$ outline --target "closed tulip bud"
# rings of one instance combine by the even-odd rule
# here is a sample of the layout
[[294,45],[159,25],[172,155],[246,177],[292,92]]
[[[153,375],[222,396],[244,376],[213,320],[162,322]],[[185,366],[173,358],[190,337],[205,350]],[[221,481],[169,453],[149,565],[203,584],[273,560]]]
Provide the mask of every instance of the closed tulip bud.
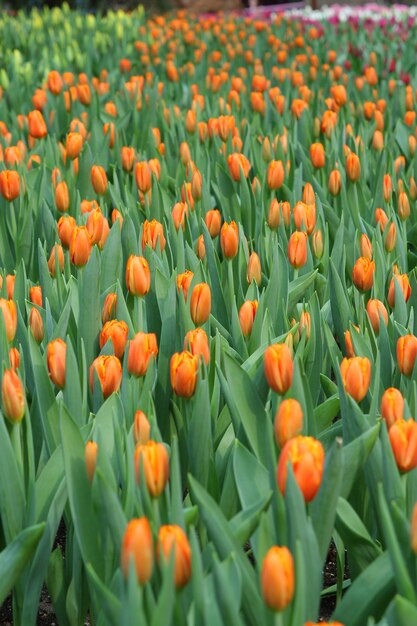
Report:
[[143,253],[147,244],[155,251],[158,244],[161,251],[165,249],[166,241],[164,234],[163,225],[159,222],[154,219],[151,221],[145,220],[143,225],[142,242],[142,251]]
[[36,307],[32,307],[29,318],[29,325],[33,336],[36,342],[39,344],[42,342],[44,335],[44,326],[41,314]]
[[92,243],[90,235],[86,226],[76,226],[73,231],[70,242],[70,246],[69,250],[71,263],[78,267],[84,267],[87,263],[90,257],[92,247]]
[[412,333],[399,338],[397,342],[396,353],[398,366],[402,374],[408,377],[412,375],[417,354],[417,339]]
[[[355,355],[352,339],[350,330],[346,330],[344,334],[345,345],[346,349],[346,354],[348,358],[353,358]],[[354,325],[355,330],[359,333],[359,327],[355,326]]]
[[171,384],[174,391],[179,397],[190,398],[194,393],[197,381],[198,361],[198,357],[194,356],[191,352],[183,351],[183,352],[174,354],[171,359],[170,366],[170,374]]
[[249,174],[251,168],[251,164],[247,158],[243,154],[235,152],[228,156],[227,160],[230,174],[233,180],[237,182],[241,181],[241,172],[243,173],[243,177],[247,178]]
[[270,141],[268,137],[265,137],[262,146],[262,158],[266,163],[270,161],[272,157],[272,150]]
[[360,240],[360,248],[361,256],[371,261],[372,260],[373,252],[372,245],[369,238],[366,234],[362,234]]
[[261,266],[259,257],[256,252],[252,252],[249,259],[247,270],[247,280],[249,284],[254,280],[258,286],[260,286],[262,278],[261,270]]
[[7,300],[0,297],[0,310],[3,316],[6,333],[9,343],[12,342],[15,336],[17,328],[17,308],[15,302],[12,300]]
[[167,565],[170,561],[172,552],[174,551],[174,577],[176,588],[182,588],[187,584],[191,576],[191,549],[186,535],[182,529],[176,525],[167,525],[159,527],[158,538],[157,550],[158,560],[161,564],[162,558]]
[[123,321],[112,320],[105,323],[101,331],[99,341],[101,350],[110,338],[112,340],[114,353],[120,360],[122,358],[128,338],[128,325]]
[[264,369],[267,382],[269,386],[276,392],[282,395],[286,393],[291,386],[293,373],[293,363],[290,350],[285,343],[282,344],[276,343],[267,348],[264,355]]
[[306,502],[310,502],[316,495],[320,487],[322,478],[325,454],[322,444],[317,440],[312,437],[306,437],[299,435],[287,441],[282,449],[277,468],[277,480],[278,486],[282,494],[285,494],[288,471],[288,464],[291,463],[295,479]]
[[101,241],[106,230],[106,225],[109,226],[106,219],[98,207],[89,213],[86,224],[86,227],[91,240],[91,245],[97,244],[98,246]]
[[200,283],[195,285],[192,292],[190,302],[190,313],[194,324],[199,325],[204,324],[209,318],[211,310],[211,291],[209,285],[206,283]]
[[284,181],[285,173],[283,164],[281,160],[277,161],[273,160],[268,164],[267,175],[267,185],[270,190],[274,190],[278,189],[282,187]]
[[276,413],[274,423],[274,432],[277,445],[282,449],[286,443],[286,442],[300,434],[303,427],[303,412],[300,403],[294,399],[284,399],[281,403]]
[[412,419],[407,420],[400,418],[393,424],[389,430],[389,438],[396,463],[400,471],[407,472],[417,467],[417,423]]
[[303,310],[300,316],[299,329],[299,330],[301,336],[303,332],[306,332],[306,339],[308,340],[310,336],[311,330],[311,317],[309,312]]
[[122,367],[120,361],[116,356],[109,355],[107,356],[100,356],[95,359],[90,367],[90,386],[92,393],[94,390],[94,371],[97,374],[100,384],[104,399],[105,399],[113,393],[119,390],[122,378]]
[[304,266],[307,260],[307,234],[303,231],[295,231],[291,236],[289,240],[288,247],[288,258],[290,263],[294,268],[298,269]]
[[220,242],[223,255],[226,259],[230,259],[234,258],[237,254],[238,250],[239,238],[239,234],[237,224],[233,221],[229,223],[224,222],[220,232]]
[[315,205],[315,201],[316,201],[314,190],[311,184],[307,182],[304,187],[303,192],[303,202],[308,205]]
[[145,194],[151,189],[152,183],[152,179],[150,167],[146,161],[136,163],[135,169],[135,175],[137,186],[140,191]]
[[10,366],[13,370],[17,370],[19,368],[20,364],[20,354],[17,348],[13,347],[9,349],[9,358]]
[[65,342],[61,339],[57,339],[49,342],[47,349],[47,363],[49,375],[51,380],[57,387],[62,388],[65,386],[66,376],[66,351],[67,347]]
[[56,204],[58,211],[63,212],[68,211],[70,207],[70,203],[69,192],[66,182],[62,181],[57,184],[55,191],[55,198]]
[[9,300],[12,300],[14,295],[14,288],[16,277],[16,275],[9,274],[6,276],[6,280],[7,294]]
[[355,153],[351,152],[348,156],[346,160],[346,174],[348,178],[351,182],[355,183],[359,180],[361,172],[361,167],[359,157]]
[[48,75],[48,88],[51,93],[55,95],[59,95],[63,88],[64,82],[59,72],[55,70],[51,70]]
[[340,366],[341,375],[346,392],[357,402],[360,402],[366,395],[369,388],[371,376],[371,363],[367,357],[355,357],[349,358],[344,358]]
[[366,306],[367,313],[371,324],[376,335],[378,335],[380,330],[380,319],[381,315],[386,327],[388,324],[388,314],[387,310],[385,306],[380,300],[376,299],[370,299]]
[[172,210],[172,217],[175,228],[178,232],[180,225],[183,231],[185,228],[185,217],[188,216],[188,205],[183,202],[177,202],[174,206]]
[[206,332],[202,328],[198,328],[188,332],[185,337],[184,344],[184,350],[187,351],[187,350],[197,357],[202,357],[207,365],[209,364],[210,356],[210,351],[208,338]]
[[392,222],[389,227],[385,238],[385,247],[386,251],[390,253],[394,250],[396,242],[396,226],[394,222]]
[[107,190],[107,176],[105,171],[103,167],[97,165],[93,165],[91,169],[91,181],[95,192],[99,195],[104,195]]
[[319,230],[315,231],[312,238],[312,244],[314,256],[318,259],[321,259],[323,252],[324,247],[323,244],[323,237],[322,232],[319,228]]
[[262,592],[265,603],[269,609],[276,611],[283,611],[291,602],[293,598],[295,586],[294,579],[294,564],[292,555],[287,547],[272,546],[267,553],[262,564],[261,579]]
[[116,317],[117,299],[117,294],[111,291],[106,297],[103,307],[101,317],[103,325]]
[[97,443],[93,441],[88,441],[85,447],[85,457],[86,471],[89,482],[91,483],[93,480],[96,468],[97,459],[98,447]]
[[0,172],[0,192],[4,199],[8,201],[12,201],[18,197],[20,192],[20,180],[18,172],[14,170],[4,170]]
[[413,156],[414,156],[415,152],[416,152],[417,142],[416,138],[412,135],[410,135],[408,140],[410,155]]
[[372,147],[375,151],[379,152],[383,150],[384,146],[384,136],[380,129],[376,129],[373,134],[372,143]]
[[213,239],[218,236],[221,226],[221,215],[219,210],[215,209],[210,209],[206,214],[205,219],[205,223],[210,235]]
[[320,169],[324,167],[325,163],[325,157],[324,148],[321,143],[315,143],[310,146],[310,158],[313,165],[316,169]]
[[76,226],[76,220],[71,216],[62,216],[59,220],[57,225],[58,233],[62,246],[66,248],[69,248],[72,235],[74,230]]
[[407,274],[395,274],[392,278],[390,283],[387,300],[390,307],[393,308],[395,304],[395,282],[397,282],[397,291],[399,287],[402,292],[405,302],[407,302],[411,294],[411,289],[409,281]]
[[127,261],[126,270],[126,284],[130,293],[135,296],[145,296],[149,291],[151,282],[150,271],[148,263],[144,257],[140,256],[131,255]]
[[379,225],[380,231],[382,233],[384,232],[389,220],[389,219],[384,210],[378,207],[375,211],[375,216],[376,224]]
[[403,191],[399,194],[398,203],[398,214],[401,220],[405,221],[410,215],[410,204],[407,196],[405,192]]
[[135,157],[135,151],[133,147],[123,146],[121,149],[121,158],[123,170],[127,172],[131,172],[133,168]]
[[14,424],[18,423],[23,419],[25,412],[25,395],[23,386],[18,375],[14,369],[10,369],[4,371],[2,383],[2,405],[4,414],[10,422]]
[[153,333],[138,332],[129,344],[128,364],[127,365],[129,374],[138,377],[144,376],[146,374],[151,358],[155,359],[158,353],[158,348],[156,335]]
[[417,198],[417,185],[414,178],[411,175],[410,179],[409,188],[409,193],[410,197],[414,202]]
[[251,334],[258,306],[258,300],[248,301],[244,302],[240,309],[239,314],[239,320],[243,336],[246,337]]
[[203,261],[205,257],[206,253],[205,244],[203,235],[200,235],[197,241],[197,255],[200,260]]
[[278,228],[280,223],[281,218],[280,211],[280,204],[276,198],[272,198],[269,208],[267,221],[269,228],[273,229],[273,230]]
[[38,110],[34,110],[28,114],[28,124],[29,134],[33,137],[37,139],[41,139],[47,135],[47,128],[42,113]]
[[147,444],[150,438],[150,433],[151,427],[148,419],[144,412],[140,410],[135,412],[133,431],[135,443],[141,445]]
[[112,224],[115,224],[118,220],[120,228],[121,229],[123,222],[123,217],[121,213],[117,209],[113,209],[111,216],[112,220]]
[[121,553],[121,565],[124,576],[127,579],[129,575],[130,563],[133,562],[138,582],[143,585],[150,580],[152,574],[154,561],[154,552],[152,532],[148,519],[145,516],[140,518],[132,519],[127,526],[123,537]]
[[197,201],[201,199],[202,193],[202,184],[203,182],[201,172],[197,169],[193,174],[191,186],[191,192],[193,199]]
[[281,203],[281,212],[284,224],[287,229],[290,225],[291,219],[291,210],[290,203],[286,201]]
[[414,554],[417,555],[417,502],[414,506],[412,516],[410,528],[410,540],[411,548]]
[[135,454],[135,472],[137,484],[141,483],[141,463],[143,467],[144,476],[149,493],[153,497],[158,497],[164,490],[169,477],[169,460],[167,451],[165,447],[162,443],[157,443],[150,439],[146,444],[139,444],[136,449]]
[[381,403],[381,414],[387,425],[388,430],[399,419],[404,418],[404,399],[401,393],[398,389],[393,387],[386,389],[382,396]]
[[339,170],[333,169],[335,170],[332,170],[329,176],[328,187],[330,194],[334,197],[338,196],[341,190],[342,181],[341,180],[341,175]]
[[66,154],[69,159],[74,159],[78,157],[81,151],[83,144],[83,138],[80,132],[71,132],[67,135],[66,144]]
[[30,287],[29,293],[29,297],[32,304],[35,304],[42,308],[42,290],[41,286],[37,285]]
[[187,301],[189,287],[194,277],[194,273],[189,270],[184,271],[186,272],[180,273],[177,277],[177,287],[178,291],[182,290],[184,297],[185,301]]
[[383,193],[386,204],[390,201],[392,194],[393,188],[391,176],[389,174],[385,174],[383,180]]
[[373,284],[373,277],[375,270],[375,262],[368,259],[364,257],[360,257],[356,262],[353,269],[352,278],[354,284],[359,290],[363,292],[367,291],[371,289]]

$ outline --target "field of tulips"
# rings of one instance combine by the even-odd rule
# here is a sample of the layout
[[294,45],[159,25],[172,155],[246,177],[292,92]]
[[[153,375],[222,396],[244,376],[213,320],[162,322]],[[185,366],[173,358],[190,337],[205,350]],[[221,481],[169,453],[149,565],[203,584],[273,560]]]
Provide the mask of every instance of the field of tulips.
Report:
[[[0,16],[0,389],[0,623],[117,626],[314,626],[321,618],[336,626],[413,626],[417,621],[417,155],[417,20],[407,10],[380,20],[364,17],[318,20],[282,15],[259,19],[232,16],[147,15],[141,10],[87,16],[65,8]],[[47,601],[54,622],[39,619],[40,600]]]

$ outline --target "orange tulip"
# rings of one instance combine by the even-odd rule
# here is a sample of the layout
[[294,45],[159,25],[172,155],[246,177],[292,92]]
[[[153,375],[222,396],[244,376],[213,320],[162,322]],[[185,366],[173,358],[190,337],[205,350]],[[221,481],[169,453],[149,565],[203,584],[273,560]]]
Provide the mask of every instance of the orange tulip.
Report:
[[182,290],[184,297],[185,301],[187,300],[189,288],[194,276],[194,273],[187,269],[184,273],[178,274],[177,279],[177,287],[178,291]]
[[58,211],[63,212],[68,211],[70,207],[70,203],[69,192],[66,182],[62,181],[57,184],[55,191],[55,198],[56,204]]
[[92,243],[90,235],[86,227],[84,226],[76,226],[73,231],[70,242],[70,247],[69,249],[71,262],[77,267],[84,267],[87,263],[90,257],[92,247]]
[[126,580],[129,575],[130,563],[133,562],[138,582],[142,585],[146,583],[151,577],[154,563],[154,552],[152,532],[148,519],[144,517],[132,519],[128,524],[123,537],[121,553],[121,566]]
[[364,257],[359,257],[354,266],[353,270],[352,279],[354,284],[359,290],[363,292],[367,291],[371,289],[373,284],[373,275],[375,271],[375,262],[368,259]]
[[59,220],[57,225],[58,233],[62,246],[66,248],[69,248],[72,235],[74,230],[76,226],[76,220],[71,216],[62,216]]
[[396,353],[398,366],[402,374],[408,377],[412,375],[417,354],[417,337],[411,334],[409,334],[399,338],[397,342]]
[[194,356],[191,352],[184,351],[180,353],[176,353],[172,356],[170,364],[170,374],[171,384],[174,391],[178,396],[188,398],[194,394],[197,380],[198,362],[198,357]]
[[20,192],[20,180],[18,172],[14,170],[4,170],[0,172],[0,192],[3,197],[8,201],[12,201],[18,197]]
[[14,369],[10,369],[4,371],[2,383],[2,405],[4,414],[11,423],[15,424],[19,422],[23,419],[25,412],[25,395],[22,383],[18,375]]
[[383,193],[385,202],[389,202],[391,198],[393,189],[392,180],[390,175],[389,174],[385,174],[383,180]]
[[147,244],[155,251],[159,241],[159,247],[162,252],[165,248],[166,242],[164,235],[163,225],[155,219],[151,221],[145,220],[143,225],[142,242],[142,251],[143,253]]
[[386,327],[388,324],[388,314],[387,310],[385,306],[380,300],[376,299],[370,299],[366,306],[367,313],[375,334],[378,335],[380,328],[380,317],[381,315]]
[[97,443],[93,441],[88,441],[85,447],[85,459],[86,471],[89,482],[91,483],[93,480],[96,468],[97,459],[98,447]]
[[151,429],[149,421],[147,417],[143,411],[139,410],[135,412],[133,432],[134,434],[135,443],[144,445],[149,442],[150,436],[150,431]]
[[303,412],[300,403],[294,399],[284,399],[281,403],[276,413],[274,423],[274,432],[277,445],[281,448],[283,448],[287,441],[288,441],[301,433],[303,426]]
[[94,390],[94,371],[97,374],[100,384],[104,399],[105,399],[113,393],[119,390],[122,378],[122,367],[119,359],[115,356],[110,355],[108,356],[100,356],[95,359],[90,367],[90,386],[92,393]]
[[277,470],[277,483],[282,494],[285,494],[288,471],[288,464],[291,463],[295,479],[303,495],[306,502],[310,502],[315,496],[321,485],[325,454],[322,444],[317,440],[312,437],[306,437],[299,435],[286,442],[280,455]]
[[239,314],[239,320],[243,336],[246,337],[251,334],[258,306],[258,300],[248,301],[244,302],[240,309]]
[[180,225],[183,231],[185,228],[185,217],[188,216],[188,205],[183,202],[177,202],[174,206],[172,210],[172,217],[175,228],[178,232]]
[[56,259],[58,259],[58,265],[61,272],[64,267],[64,252],[62,246],[58,244],[54,244],[56,245],[52,248],[48,262],[48,268],[50,273],[54,278],[56,275]]
[[101,317],[103,325],[116,317],[117,299],[117,294],[111,291],[106,297],[103,307],[102,311],[102,315]]
[[271,160],[268,166],[267,173],[267,185],[270,190],[276,190],[282,187],[284,180],[285,174],[284,167],[282,161],[278,160],[279,161]]
[[121,359],[123,355],[127,341],[128,335],[128,325],[123,321],[112,320],[105,323],[101,331],[99,341],[101,350],[110,338],[111,339],[115,356]]
[[199,325],[204,324],[209,318],[211,310],[211,293],[210,286],[206,283],[200,283],[195,285],[192,292],[190,302],[190,313],[194,324]]
[[322,232],[319,228],[313,235],[312,240],[312,244],[314,256],[318,259],[321,259],[323,252],[324,247],[323,244],[323,237]]
[[158,353],[158,348],[156,334],[150,333],[138,332],[129,344],[128,363],[127,365],[129,374],[138,377],[144,376],[146,374],[151,357],[155,359]]
[[57,387],[62,388],[65,386],[66,376],[66,351],[67,347],[65,342],[59,338],[50,342],[47,347],[47,363],[49,375],[52,381]]
[[269,208],[267,221],[269,228],[273,229],[273,230],[278,228],[281,220],[280,208],[280,204],[276,198],[272,198]]
[[324,167],[325,163],[325,154],[323,144],[319,143],[315,143],[310,146],[310,158],[313,165],[316,169],[320,169]]
[[107,176],[105,171],[103,167],[97,165],[93,165],[91,169],[91,181],[95,192],[99,195],[105,195],[107,188]]
[[213,239],[218,236],[221,226],[221,215],[219,210],[215,209],[210,209],[206,214],[205,219],[205,223],[210,234]]
[[293,598],[295,589],[294,574],[294,564],[292,555],[287,547],[272,546],[268,551],[263,561],[261,575],[261,582],[262,592],[265,603],[269,609],[276,611],[283,611],[291,602]]
[[17,328],[17,308],[15,302],[12,300],[7,300],[0,297],[0,310],[3,315],[4,322],[7,338],[9,342],[12,342],[15,336]]
[[261,266],[259,257],[256,252],[252,252],[251,256],[250,254],[247,270],[247,280],[249,284],[254,280],[258,286],[261,284],[262,277],[261,270]]
[[344,358],[340,366],[341,375],[346,392],[357,402],[360,402],[366,395],[369,388],[371,376],[371,363],[367,357],[354,357],[350,358]]
[[381,401],[381,416],[385,419],[388,429],[399,419],[404,418],[404,399],[400,391],[396,388],[390,387],[384,391]]
[[316,208],[315,204],[308,205],[303,202],[299,201],[296,204],[293,210],[294,220],[297,229],[301,230],[303,226],[306,228],[308,236],[312,233],[315,227],[316,223]]
[[16,347],[11,347],[9,351],[9,357],[10,367],[15,370],[19,369],[20,363],[20,354]]
[[155,498],[159,496],[164,490],[169,477],[169,460],[166,448],[162,443],[157,443],[150,439],[146,444],[139,444],[136,449],[135,454],[135,472],[137,484],[141,484],[141,464],[143,464],[143,470],[147,488],[151,496]]
[[191,576],[191,549],[186,535],[182,529],[176,525],[166,525],[160,527],[158,534],[157,553],[159,563],[163,559],[167,565],[170,561],[172,552],[174,549],[174,578],[176,587],[181,588],[187,584]]
[[410,215],[410,204],[407,196],[405,192],[401,191],[399,194],[398,201],[398,214],[401,220],[406,220]]
[[368,236],[366,234],[362,234],[360,240],[360,246],[361,256],[369,260],[372,260],[373,252],[372,245],[370,241]]
[[80,132],[71,132],[67,135],[65,148],[66,150],[66,154],[69,159],[74,159],[78,157],[80,153],[83,146],[83,137]]
[[225,258],[230,259],[236,256],[238,251],[239,237],[238,227],[234,220],[230,223],[224,222],[220,232],[220,242],[222,251]]
[[385,248],[387,252],[391,252],[394,250],[396,242],[396,226],[394,222],[392,222],[388,228],[385,240]]
[[191,352],[195,356],[202,357],[207,365],[209,364],[210,356],[210,351],[208,338],[206,332],[201,328],[196,328],[195,330],[191,330],[186,334],[184,342],[184,350]]
[[376,224],[380,226],[379,227],[382,234],[383,233],[388,223],[389,219],[387,215],[383,209],[379,208],[378,207],[375,211],[375,216]]
[[411,294],[411,289],[409,281],[407,274],[394,274],[391,280],[388,293],[388,298],[387,298],[389,306],[393,308],[395,304],[395,281],[397,281],[397,290],[399,285],[399,287],[402,292],[405,302],[407,302]]
[[133,168],[135,157],[135,150],[133,147],[123,146],[121,149],[121,158],[123,170],[127,172],[131,172]]
[[329,176],[328,187],[330,194],[335,197],[339,195],[341,188],[342,184],[340,171],[336,169],[335,169],[333,170],[332,170]]
[[233,180],[237,182],[241,181],[241,172],[243,173],[243,177],[247,178],[249,174],[251,168],[251,164],[247,158],[243,154],[235,152],[228,156],[228,161],[227,159],[230,174]]
[[152,184],[152,176],[150,168],[146,161],[142,161],[135,164],[135,176],[138,189],[144,194],[148,192],[151,188]]
[[140,256],[131,255],[127,261],[126,270],[126,284],[130,293],[135,296],[144,296],[149,292],[151,280],[149,267],[148,263],[144,257]]
[[407,420],[400,418],[393,424],[389,430],[389,437],[395,460],[400,471],[407,472],[417,467],[417,423],[412,419]]
[[290,350],[285,343],[280,344],[276,343],[267,348],[264,355],[264,369],[267,382],[269,386],[276,392],[282,395],[286,393],[291,386],[293,373],[293,363]]
[[29,317],[29,325],[33,336],[38,344],[42,342],[44,335],[44,326],[41,314],[36,307],[32,307]]
[[42,113],[38,110],[33,110],[28,115],[28,122],[29,134],[36,139],[40,139],[46,136],[48,131]]
[[355,153],[351,152],[348,156],[346,160],[346,173],[348,178],[351,182],[355,183],[359,180],[361,173],[361,167],[359,157]]
[[294,231],[289,239],[288,248],[288,258],[290,263],[293,267],[297,269],[305,265],[307,258],[307,234],[303,231]]
[[16,277],[16,275],[8,274],[6,277],[7,297],[8,295],[9,300],[12,300],[14,295],[14,288]]

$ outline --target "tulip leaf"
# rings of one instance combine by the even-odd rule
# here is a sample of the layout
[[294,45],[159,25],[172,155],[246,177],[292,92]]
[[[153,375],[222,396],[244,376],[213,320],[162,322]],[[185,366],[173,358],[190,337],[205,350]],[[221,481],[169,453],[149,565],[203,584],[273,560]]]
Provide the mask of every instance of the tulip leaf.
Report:
[[93,247],[90,258],[87,264],[81,271],[79,277],[79,300],[80,310],[78,320],[78,334],[79,342],[78,349],[80,349],[80,339],[83,338],[88,368],[91,365],[97,353],[98,343],[98,336],[101,328],[100,311],[100,255],[96,247]]
[[295,280],[289,283],[288,300],[288,311],[292,311],[294,307],[306,293],[310,286],[312,286],[317,276],[318,270],[313,270],[307,274],[299,277]]

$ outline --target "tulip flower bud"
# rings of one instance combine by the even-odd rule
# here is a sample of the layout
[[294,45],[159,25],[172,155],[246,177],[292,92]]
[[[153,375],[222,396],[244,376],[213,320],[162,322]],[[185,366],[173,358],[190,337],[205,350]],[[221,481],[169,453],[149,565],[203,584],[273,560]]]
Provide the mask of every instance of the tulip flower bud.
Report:
[[305,204],[310,205],[315,205],[316,200],[314,190],[312,186],[309,182],[307,182],[304,187],[303,192],[303,197],[302,199]]
[[60,239],[62,246],[66,248],[69,248],[72,235],[76,226],[76,220],[71,216],[62,216],[59,220],[57,225],[58,231],[58,235]]
[[413,553],[417,555],[417,502],[414,506],[412,516],[410,528],[410,538],[411,548],[413,552]]
[[86,225],[87,231],[91,241],[91,245],[96,244],[100,246],[100,243],[104,236],[104,241],[107,237],[106,230],[108,230],[108,224],[107,220],[102,213],[99,207],[91,211],[88,216]]
[[356,402],[360,402],[366,395],[369,388],[371,376],[371,363],[367,357],[353,357],[351,358],[344,358],[340,366],[340,370],[344,386],[346,391]]
[[385,174],[383,180],[383,193],[385,202],[387,203],[390,201],[392,194],[393,188],[391,176],[389,174]]
[[122,378],[122,367],[119,359],[115,356],[110,355],[108,356],[100,356],[95,359],[90,367],[90,387],[92,392],[94,392],[94,371],[97,374],[104,399],[105,399],[113,393],[119,390]]
[[186,203],[182,202],[177,202],[174,206],[172,210],[172,217],[175,228],[178,232],[180,225],[183,231],[185,228],[185,217],[188,216],[188,207]]
[[299,329],[299,330],[301,336],[303,332],[306,332],[306,339],[308,340],[310,336],[311,330],[311,317],[309,312],[303,310],[300,316]]
[[292,554],[286,546],[282,547],[274,546],[268,550],[263,562],[261,574],[261,583],[263,596],[265,603],[269,609],[276,611],[283,611],[291,602],[293,598],[295,586],[294,581],[294,564]]
[[278,486],[282,494],[285,494],[288,471],[288,464],[291,463],[295,479],[303,495],[306,502],[310,502],[316,495],[321,483],[324,463],[325,454],[322,444],[317,440],[311,437],[305,437],[300,435],[287,441],[282,450],[277,467],[277,480]]
[[407,472],[417,467],[417,424],[413,419],[405,420],[401,418],[396,420],[389,430],[389,438],[396,463],[400,471]]
[[353,269],[352,278],[354,284],[359,290],[363,292],[367,291],[371,289],[373,285],[373,275],[375,271],[375,262],[368,259],[364,257],[360,257],[356,262]]
[[382,234],[384,232],[389,220],[388,216],[387,215],[383,209],[379,208],[378,207],[375,211],[375,216],[376,224],[380,226],[379,227]]
[[213,239],[218,236],[221,226],[221,215],[219,210],[215,209],[210,209],[206,214],[205,219],[205,223],[210,235]]
[[103,167],[97,165],[93,165],[91,169],[91,181],[95,192],[99,195],[104,195],[107,190],[107,176],[105,171]]
[[114,354],[120,359],[122,358],[128,338],[128,325],[123,321],[112,320],[105,323],[101,331],[99,339],[100,349],[102,350],[107,341],[111,339],[113,346]]
[[117,294],[114,292],[110,292],[106,297],[103,307],[101,317],[103,325],[116,317],[117,299]]
[[16,275],[8,274],[6,277],[7,296],[9,300],[12,300],[14,296],[14,288],[16,277]]
[[376,335],[380,334],[379,333],[380,327],[380,317],[381,315],[386,327],[388,324],[388,314],[387,310],[385,306],[380,300],[376,299],[370,299],[366,306],[367,313],[371,324]]
[[150,438],[150,433],[151,427],[148,419],[144,412],[140,410],[135,412],[134,422],[134,426],[133,431],[134,435],[135,443],[143,445],[147,444]]
[[272,157],[272,150],[270,141],[268,137],[265,137],[263,141],[262,148],[262,158],[266,163],[270,161]]
[[243,173],[243,177],[247,178],[249,174],[251,168],[251,164],[247,158],[241,153],[235,152],[228,156],[227,160],[230,174],[233,180],[240,183],[241,177],[241,173]]
[[18,172],[14,170],[4,170],[0,172],[0,192],[4,199],[8,201],[12,201],[18,197],[20,192],[20,180]]
[[385,238],[385,247],[386,251],[390,253],[394,250],[396,242],[396,226],[394,222],[392,222],[389,227]]
[[158,353],[158,348],[156,335],[152,333],[148,333],[138,332],[129,344],[128,363],[128,370],[129,374],[138,377],[144,376],[146,374],[151,357],[155,359]]
[[417,185],[415,181],[414,177],[411,176],[410,178],[409,189],[409,193],[410,197],[414,202],[417,198]]
[[400,391],[396,388],[390,387],[384,391],[381,401],[381,414],[386,422],[388,431],[396,421],[404,417],[404,399]]
[[322,259],[321,258],[323,254],[323,237],[322,232],[319,228],[318,230],[314,232],[312,239],[312,244],[314,256],[318,259]]
[[360,240],[360,248],[361,256],[371,261],[372,260],[373,252],[372,245],[369,238],[366,234],[362,234]]
[[237,224],[233,221],[229,224],[225,221],[220,232],[220,242],[223,255],[226,259],[230,259],[234,258],[237,254],[238,250],[239,238],[239,234]]
[[291,386],[293,373],[293,363],[290,350],[285,343],[282,344],[276,343],[267,348],[264,355],[264,369],[267,382],[269,386],[276,392],[282,395],[286,393]]
[[67,135],[66,142],[66,154],[69,159],[74,159],[78,157],[81,151],[83,144],[83,138],[80,132],[71,132]]
[[210,351],[208,338],[206,332],[202,328],[198,328],[194,330],[191,330],[186,334],[184,342],[184,350],[191,352],[195,356],[202,357],[207,365],[209,364],[210,356]]
[[131,172],[133,168],[135,157],[135,150],[133,147],[123,146],[121,149],[121,158],[123,170],[127,172]]
[[[346,354],[348,358],[353,358],[355,355],[354,349],[351,336],[350,330],[346,330],[344,334],[345,345],[346,349]],[[359,328],[355,326],[355,328],[359,333]]]
[[270,203],[267,222],[269,227],[273,230],[277,229],[279,226],[281,218],[280,211],[280,204],[275,197],[273,198]]
[[49,342],[47,349],[47,363],[49,375],[52,381],[57,387],[62,388],[65,386],[66,374],[66,343],[61,339],[57,339]]
[[397,291],[399,287],[402,292],[405,302],[407,302],[411,294],[411,289],[409,281],[407,274],[396,274],[392,278],[390,283],[387,300],[390,307],[393,308],[395,304],[395,281],[397,281]]
[[17,348],[13,347],[9,349],[9,356],[10,368],[14,370],[18,369],[20,365],[20,354]]
[[93,479],[95,473],[97,460],[98,446],[96,442],[92,441],[88,441],[85,447],[85,457],[86,471],[89,482],[92,483]]
[[194,356],[191,352],[185,351],[180,353],[176,353],[172,356],[170,364],[170,374],[171,384],[174,391],[179,397],[190,398],[194,393],[197,381],[198,363],[198,357]]
[[148,263],[144,257],[140,256],[131,255],[127,261],[126,270],[126,284],[130,293],[135,296],[144,296],[149,292],[151,279],[150,275],[150,271]]
[[10,369],[4,371],[2,383],[2,401],[3,413],[11,423],[15,424],[19,422],[23,419],[25,412],[25,395],[23,387],[19,377],[14,369]]
[[164,490],[169,477],[169,460],[166,448],[162,443],[157,443],[150,439],[146,444],[139,444],[136,449],[135,454],[135,472],[137,484],[141,484],[141,463],[143,467],[144,476],[148,490],[151,496],[155,498],[159,496]]
[[41,139],[47,135],[47,129],[44,118],[41,112],[37,110],[33,110],[28,115],[28,124],[29,134],[33,137],[37,139]]
[[76,226],[73,231],[71,237],[69,250],[71,263],[78,267],[84,267],[87,263],[90,257],[92,246],[92,241],[89,232],[85,226]]
[[274,432],[277,445],[282,449],[286,443],[286,442],[300,434],[303,427],[303,412],[300,403],[294,399],[284,399],[281,403],[276,413],[274,423]]
[[283,164],[281,160],[277,161],[273,160],[268,164],[267,175],[267,185],[270,190],[276,190],[282,187],[284,181],[285,173]]
[[44,335],[44,326],[43,321],[41,315],[36,307],[32,307],[29,317],[29,325],[33,336],[36,342],[39,344],[42,342]]
[[184,587],[188,582],[191,576],[191,549],[186,535],[182,529],[176,525],[166,525],[160,527],[158,534],[157,554],[159,563],[163,559],[167,565],[170,561],[172,552],[174,549],[174,577],[176,588]]
[[351,152],[348,156],[346,160],[346,173],[348,178],[352,183],[356,183],[359,179],[361,174],[361,167],[359,157],[355,153]]
[[150,222],[146,219],[143,225],[142,242],[142,251],[143,253],[147,244],[155,251],[158,244],[161,252],[165,249],[166,241],[164,234],[163,225],[159,222],[154,219]]
[[127,526],[123,538],[121,554],[121,565],[125,578],[129,577],[130,562],[133,561],[138,582],[143,585],[151,578],[154,560],[154,553],[152,531],[148,520],[145,516],[140,518],[132,519]]
[[190,313],[194,324],[199,325],[204,324],[209,318],[211,310],[211,291],[209,285],[206,283],[200,283],[195,285],[192,292],[190,302]]
[[3,316],[6,333],[9,343],[12,342],[15,336],[17,328],[17,308],[15,302],[12,300],[7,300],[0,297],[0,310]]
[[338,196],[341,190],[341,186],[342,184],[340,171],[336,169],[332,170],[329,176],[328,187],[330,194],[334,197]]
[[30,287],[29,294],[30,301],[34,304],[38,305],[41,309],[42,307],[42,290],[41,286],[37,285]]
[[135,172],[136,183],[139,190],[142,194],[148,193],[152,186],[152,176],[150,168],[146,161],[143,161],[136,163]]
[[310,158],[313,165],[316,169],[320,169],[324,167],[325,163],[325,157],[324,148],[321,143],[315,143],[310,146]]
[[405,221],[410,215],[410,204],[407,196],[405,192],[403,191],[399,193],[398,202],[398,214],[401,220]]
[[184,273],[178,274],[177,279],[177,287],[178,291],[182,290],[184,297],[185,301],[187,300],[189,288],[194,276],[194,273],[187,269]]
[[294,268],[298,269],[304,266],[307,260],[307,234],[303,231],[294,231],[289,239],[288,248],[288,258],[290,263]]
[[259,257],[256,252],[252,252],[249,259],[247,270],[247,280],[249,284],[254,280],[258,286],[260,286],[262,278],[261,270],[261,266]]
[[409,334],[399,338],[397,342],[396,353],[398,366],[402,374],[408,377],[410,377],[414,369],[414,366],[417,354],[417,337],[411,334]]
[[297,229],[302,230],[304,225],[307,231],[308,236],[313,232],[316,222],[316,208],[315,204],[308,205],[300,201],[296,203],[296,204],[293,210],[294,220]]
[[258,306],[258,300],[248,301],[244,302],[240,309],[239,314],[239,320],[243,336],[246,337],[251,334]]
[[193,199],[197,201],[201,199],[202,193],[202,176],[200,171],[196,170],[193,174],[191,186],[191,194]]

